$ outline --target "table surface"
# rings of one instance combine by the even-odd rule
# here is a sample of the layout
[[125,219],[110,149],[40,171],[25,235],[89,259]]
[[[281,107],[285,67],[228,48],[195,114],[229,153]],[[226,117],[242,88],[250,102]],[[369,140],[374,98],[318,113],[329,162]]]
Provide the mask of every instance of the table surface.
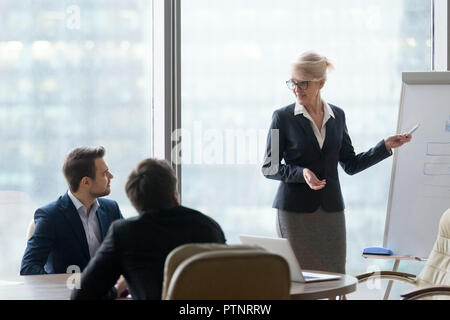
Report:
[[[322,273],[333,275],[338,275],[342,278],[335,280],[322,281],[316,282],[304,283],[292,282],[290,292],[292,300],[311,300],[333,298],[339,296],[348,294],[356,291],[357,287],[358,280],[354,277],[347,275],[335,273],[325,272],[319,271]],[[311,270],[302,270],[305,272],[318,272]]]
[[71,290],[67,285],[67,281],[71,282],[69,278],[71,276],[77,276],[73,274],[53,274],[51,275],[40,275],[20,276],[16,276],[5,278],[0,277],[0,300],[66,300],[70,299]]
[[[80,274],[54,274],[50,275],[15,276],[3,278],[0,277],[0,300],[66,300],[70,299],[71,289],[68,287],[73,286],[73,280]],[[320,282],[302,283],[292,282],[291,287],[291,299],[296,300],[309,300],[330,298],[351,293],[356,290],[357,282],[356,278],[346,275],[342,275],[341,279]]]

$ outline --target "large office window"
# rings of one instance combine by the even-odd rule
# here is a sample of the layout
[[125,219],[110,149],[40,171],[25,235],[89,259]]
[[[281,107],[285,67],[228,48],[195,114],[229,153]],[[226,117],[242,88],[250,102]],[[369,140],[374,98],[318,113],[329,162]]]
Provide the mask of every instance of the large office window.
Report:
[[[335,64],[335,71],[330,74],[322,95],[325,100],[342,108],[346,112],[348,129],[356,152],[366,151],[382,139],[395,133],[401,89],[401,73],[405,71],[431,71],[431,1],[417,0],[392,1],[388,0],[361,1],[357,0],[323,0],[313,1],[291,0],[276,1],[270,0],[188,0],[181,3],[182,123],[185,132],[183,142],[182,188],[184,205],[199,209],[215,218],[224,228],[229,243],[238,243],[238,234],[243,233],[275,236],[275,210],[271,206],[279,183],[263,178],[261,169],[267,133],[273,111],[296,101],[283,82],[289,79],[289,64],[301,52],[312,49],[328,57]],[[346,207],[347,239],[347,271],[353,275],[366,271],[361,254],[363,247],[382,245],[392,162],[391,158],[358,175],[350,177],[340,170],[341,181]]]
[[0,151],[0,274],[17,274],[25,247],[27,226],[37,208],[57,199],[67,188],[61,169],[63,161],[68,151],[75,147],[84,145],[93,146],[103,145],[106,149],[105,159],[115,177],[111,184],[111,198],[118,201],[124,217],[136,215],[124,193],[124,183],[129,173],[137,162],[151,154],[151,118],[152,0],[63,1],[59,0],[30,1],[3,0],[0,5]]

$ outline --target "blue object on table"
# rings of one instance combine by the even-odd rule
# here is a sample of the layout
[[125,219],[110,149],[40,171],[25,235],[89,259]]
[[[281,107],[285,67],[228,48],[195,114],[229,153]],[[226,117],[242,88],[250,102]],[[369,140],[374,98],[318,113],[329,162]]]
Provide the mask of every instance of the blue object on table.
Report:
[[385,248],[377,247],[368,247],[370,248],[366,248],[363,250],[363,254],[381,255],[393,255],[393,252],[390,250]]

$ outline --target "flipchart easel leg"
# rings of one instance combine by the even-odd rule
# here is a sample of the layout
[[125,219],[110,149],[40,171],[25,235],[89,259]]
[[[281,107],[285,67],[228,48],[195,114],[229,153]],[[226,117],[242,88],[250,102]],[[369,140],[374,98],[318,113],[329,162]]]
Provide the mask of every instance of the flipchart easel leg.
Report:
[[[387,286],[385,294],[383,299],[386,300],[388,300],[393,284],[394,281],[392,280],[390,280]],[[396,272],[398,271],[398,267],[399,267],[400,260],[395,260],[394,267],[393,266],[393,271]]]

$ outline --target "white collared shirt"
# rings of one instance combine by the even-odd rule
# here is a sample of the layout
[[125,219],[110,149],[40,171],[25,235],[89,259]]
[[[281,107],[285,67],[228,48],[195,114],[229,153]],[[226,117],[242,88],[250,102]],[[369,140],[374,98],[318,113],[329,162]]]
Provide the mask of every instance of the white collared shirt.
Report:
[[319,131],[319,129],[309,113],[303,105],[301,105],[297,102],[295,106],[294,116],[295,115],[296,116],[302,114],[304,115],[304,117],[310,120],[312,128],[317,140],[320,147],[320,149],[322,149],[326,136],[326,124],[330,118],[331,117],[335,118],[335,116],[330,106],[325,101],[323,102],[324,108],[324,116],[322,126]]
[[92,258],[97,250],[100,246],[101,242],[101,235],[100,228],[96,212],[99,206],[99,204],[96,199],[92,206],[88,217],[86,208],[68,189],[68,195],[72,201],[81,219],[84,229],[86,236],[89,249],[90,257]]

